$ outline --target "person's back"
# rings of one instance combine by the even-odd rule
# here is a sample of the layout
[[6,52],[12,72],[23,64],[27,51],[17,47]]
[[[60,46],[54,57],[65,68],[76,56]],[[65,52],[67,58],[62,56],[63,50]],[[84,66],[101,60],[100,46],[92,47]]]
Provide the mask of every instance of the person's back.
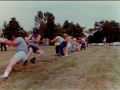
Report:
[[16,52],[21,51],[23,51],[27,53],[28,49],[27,51],[27,47],[26,44],[23,38],[21,37],[17,37],[15,41],[17,41],[19,44],[16,45]]
[[9,40],[5,39],[4,41],[0,40],[0,43],[6,44],[11,46],[15,46],[16,50],[16,52],[12,58],[11,58],[7,67],[3,75],[1,77],[0,75],[0,79],[4,80],[8,78],[8,76],[12,69],[14,65],[20,62],[25,62],[27,58],[27,53],[26,55],[27,51],[27,47],[25,42],[23,38],[22,37],[18,37],[18,36],[17,32],[15,35],[14,32],[11,36],[11,40]]
[[60,44],[64,41],[66,41],[60,36],[55,37],[57,38],[57,40]]

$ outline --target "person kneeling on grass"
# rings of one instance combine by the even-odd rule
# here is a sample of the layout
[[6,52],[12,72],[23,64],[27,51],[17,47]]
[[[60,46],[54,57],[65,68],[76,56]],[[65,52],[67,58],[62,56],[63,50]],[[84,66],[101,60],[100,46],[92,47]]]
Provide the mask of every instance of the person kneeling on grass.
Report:
[[28,36],[28,38],[27,42],[29,43],[28,47],[28,51],[27,56],[28,57],[26,61],[24,62],[23,66],[26,66],[27,64],[28,59],[29,59],[33,52],[38,55],[36,55],[36,56],[29,60],[34,64],[35,63],[35,59],[40,57],[45,53],[43,51],[38,48],[38,47],[40,40],[41,36],[38,34],[38,30],[36,27],[34,30],[33,28],[33,33]]
[[26,53],[28,52],[26,44],[23,38],[22,37],[18,37],[18,34],[16,33],[11,36],[12,38],[12,40],[5,39],[4,41],[2,40],[0,40],[0,43],[5,44],[11,46],[15,46],[16,50],[16,51],[15,55],[11,58],[7,67],[3,75],[1,76],[0,77],[1,80],[5,80],[9,77],[8,76],[12,69],[14,65],[20,62],[25,62],[25,61],[27,58],[27,54]]

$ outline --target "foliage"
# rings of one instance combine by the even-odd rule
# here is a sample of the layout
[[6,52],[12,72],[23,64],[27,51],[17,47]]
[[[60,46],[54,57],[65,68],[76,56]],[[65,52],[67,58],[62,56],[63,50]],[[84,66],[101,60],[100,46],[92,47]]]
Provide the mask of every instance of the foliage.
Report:
[[81,37],[85,36],[83,32],[83,31],[85,28],[86,27],[82,27],[77,23],[78,24],[73,24],[73,22],[68,22],[68,20],[66,20],[63,25],[63,29],[65,29],[66,33],[75,37]]
[[44,13],[42,11],[38,11],[37,17],[36,15],[35,18],[35,27],[39,29],[39,33],[40,35],[41,33],[42,37],[48,37],[49,39],[53,39],[53,36],[58,35],[62,36],[65,32],[66,33],[70,35],[73,35],[75,37],[85,36],[83,32],[83,31],[85,28],[86,27],[82,27],[77,23],[78,24],[73,24],[73,22],[70,22],[69,24],[68,20],[65,21],[62,27],[60,24],[56,24],[54,23],[55,19],[54,15],[53,14],[48,12]]
[[119,23],[118,23],[113,20],[114,21],[105,21],[95,22],[94,27],[95,28],[89,29],[87,33],[89,34],[89,42],[91,43],[95,42],[93,43],[101,43],[104,37],[108,38],[107,39],[107,41],[108,43],[113,42],[120,41],[120,30]]
[[11,39],[11,35],[14,34],[20,34],[18,35],[24,38],[27,34],[23,28],[23,27],[20,26],[18,20],[17,22],[15,16],[13,19],[12,17],[8,24],[5,22],[4,23],[3,28],[4,26],[3,33],[8,39]]
[[[54,15],[52,13],[46,12],[46,13],[43,13],[42,11],[38,11],[38,13],[37,16],[35,16],[35,27],[39,29],[39,34],[41,34],[42,35],[42,37],[47,37],[49,38],[52,39],[52,36],[54,35],[54,33],[56,33],[56,31],[54,27],[55,27],[54,21],[55,21],[55,18]],[[53,32],[55,32],[53,33]]]

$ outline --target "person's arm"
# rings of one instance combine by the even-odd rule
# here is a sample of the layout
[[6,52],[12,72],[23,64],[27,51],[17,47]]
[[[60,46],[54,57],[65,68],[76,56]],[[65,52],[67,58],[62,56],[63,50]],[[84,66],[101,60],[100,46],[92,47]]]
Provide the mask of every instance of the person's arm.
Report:
[[36,40],[29,40],[29,42],[39,43],[39,42],[41,38],[41,36],[39,34]]
[[10,46],[14,46],[18,44],[18,43],[19,42],[15,41],[8,40],[7,39],[3,41],[1,40],[0,39],[0,43],[5,44]]
[[50,41],[53,42],[57,40],[57,37],[56,37],[52,40]]

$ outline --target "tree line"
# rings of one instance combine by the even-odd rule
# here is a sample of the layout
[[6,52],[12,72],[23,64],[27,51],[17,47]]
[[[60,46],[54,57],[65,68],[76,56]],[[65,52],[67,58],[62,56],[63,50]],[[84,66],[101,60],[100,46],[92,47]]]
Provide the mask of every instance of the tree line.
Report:
[[[70,22],[67,20],[65,21],[63,25],[58,24],[60,23],[55,24],[55,17],[52,13],[48,12],[43,13],[42,11],[38,11],[38,12],[34,19],[35,22],[33,28],[31,29],[37,28],[39,30],[39,34],[43,37],[42,38],[44,37],[45,38],[53,39],[53,36],[56,35],[61,35],[61,36],[65,33],[66,33],[75,37],[85,36],[85,34],[83,32],[85,28],[86,27],[81,27],[78,23],[76,24],[72,23],[74,22]],[[28,31],[24,30],[24,28],[20,26],[19,22],[17,21],[15,17],[13,17],[9,22],[8,24],[6,21],[5,21],[3,25],[3,29],[2,30],[4,35],[9,39],[10,39],[12,34],[19,33],[19,35],[23,37],[23,38],[27,35],[32,32],[32,30]]]
[[[79,37],[83,37],[87,36],[84,34],[87,33],[88,35],[89,44],[90,43],[101,43],[104,37],[108,38],[107,39],[107,42],[113,42],[120,41],[120,25],[119,23],[114,21],[115,20],[109,21],[105,21],[103,20],[99,22],[95,22],[94,27],[89,29],[86,31],[85,32],[86,27],[83,27],[78,24],[79,23],[74,24],[73,22],[69,22],[68,20],[64,20],[66,21],[62,25],[58,23],[56,25],[55,21],[55,17],[52,13],[48,12],[43,13],[42,11],[38,11],[36,16],[34,18],[35,23],[34,24],[33,28],[30,29],[38,28],[37,29],[39,30],[39,34],[43,37],[45,38],[49,38],[50,40],[54,38],[53,37],[54,35],[58,35],[62,36],[64,33],[68,33],[67,34],[72,36],[76,38]],[[26,36],[30,33],[32,32],[32,30],[28,31],[24,30],[24,28],[20,26],[19,22],[17,21],[15,17],[13,17],[7,24],[6,20],[3,24],[2,33],[3,31],[2,35],[3,34],[9,39],[11,39],[11,35],[15,33],[17,33],[24,38]]]

